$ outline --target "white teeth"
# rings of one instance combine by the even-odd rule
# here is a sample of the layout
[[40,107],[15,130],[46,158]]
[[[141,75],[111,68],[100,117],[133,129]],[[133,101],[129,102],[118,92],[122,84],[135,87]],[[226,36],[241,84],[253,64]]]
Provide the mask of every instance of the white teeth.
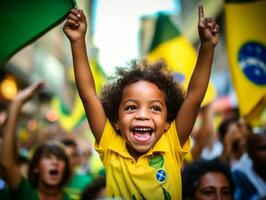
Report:
[[143,132],[152,131],[152,129],[150,128],[134,128],[134,131],[139,131]]

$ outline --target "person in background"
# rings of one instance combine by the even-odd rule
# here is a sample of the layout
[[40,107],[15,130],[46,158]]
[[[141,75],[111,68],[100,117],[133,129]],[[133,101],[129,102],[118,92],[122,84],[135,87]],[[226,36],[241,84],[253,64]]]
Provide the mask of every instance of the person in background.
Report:
[[210,103],[206,105],[202,107],[201,107],[198,118],[199,120],[199,124],[198,128],[193,130],[192,134],[193,142],[194,142],[191,149],[191,154],[192,160],[205,159],[211,160],[212,159],[216,157],[220,154],[222,150],[222,146],[219,142],[216,136],[217,135],[214,130],[213,123],[213,117],[214,119],[213,112],[212,103]]
[[[12,200],[11,195],[5,180],[5,171],[2,165],[0,163],[0,199],[3,200],[1,199],[8,200]],[[0,122],[0,154],[1,154],[3,138],[4,123],[1,123],[1,119]]]
[[105,175],[102,175],[95,178],[92,183],[87,186],[82,193],[81,198],[80,200],[96,200],[105,199],[106,195],[106,179]]
[[87,174],[85,174],[79,173],[78,169],[80,162],[80,155],[78,147],[76,142],[74,138],[66,137],[61,140],[61,142],[65,147],[65,149],[69,158],[71,166],[71,175],[70,179],[66,185],[64,186],[64,190],[72,199],[77,200],[80,198],[80,195],[83,190],[86,186],[92,182],[92,177]]
[[246,144],[247,134],[251,131],[251,127],[241,118],[228,118],[223,121],[220,125],[218,129],[219,131],[220,139],[223,145],[223,150],[220,159],[226,161],[232,168],[236,164],[237,164],[243,154],[245,153],[246,149]]
[[35,148],[34,153],[31,159],[28,172],[28,179],[22,176],[20,172],[18,160],[18,153],[16,141],[17,141],[16,134],[16,130],[21,110],[24,104],[32,98],[40,89],[44,87],[44,82],[40,82],[33,84],[18,93],[18,94],[12,102],[10,106],[7,120],[4,132],[2,148],[0,155],[0,163],[4,171],[6,183],[11,191],[12,199],[19,200],[24,200],[28,199],[33,200],[69,200],[70,198],[63,192],[63,185],[67,182],[70,175],[70,170],[69,161],[62,145],[58,142],[51,141],[40,144]]
[[196,161],[195,161],[188,165],[183,169],[182,176],[182,199],[185,200],[232,200],[234,192],[234,185],[229,166],[225,163],[219,160],[220,159],[206,160],[201,159]]
[[238,163],[232,168],[232,172],[236,188],[234,199],[239,200],[266,199],[266,140],[266,130],[262,128],[258,128],[257,130],[255,129],[247,135],[247,152],[243,154]]

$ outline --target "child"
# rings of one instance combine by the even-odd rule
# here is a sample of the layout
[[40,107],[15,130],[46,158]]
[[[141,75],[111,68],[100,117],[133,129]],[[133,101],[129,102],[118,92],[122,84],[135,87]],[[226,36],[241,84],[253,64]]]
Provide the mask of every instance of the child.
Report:
[[19,165],[17,161],[18,155],[16,143],[16,129],[20,112],[23,105],[32,98],[35,93],[42,88],[44,84],[39,82],[30,86],[18,94],[11,104],[4,134],[3,144],[3,148],[1,152],[1,157],[0,161],[6,175],[5,179],[11,191],[12,199],[19,199],[23,200],[27,199],[36,200],[40,199],[53,200],[68,200],[70,198],[64,194],[62,187],[67,182],[70,175],[70,167],[68,158],[63,148],[63,146],[56,142],[47,142],[38,146],[35,150],[29,166],[28,176],[28,180],[21,175],[19,169]]
[[181,179],[180,170],[183,158],[190,146],[189,137],[206,91],[209,80],[214,50],[219,38],[218,27],[211,18],[204,18],[202,5],[199,9],[199,33],[201,41],[197,63],[190,81],[186,97],[183,97],[182,93],[166,68],[163,62],[153,64],[133,62],[131,71],[120,69],[120,78],[105,88],[102,97],[102,104],[96,93],[94,81],[88,60],[85,43],[86,19],[82,9],[72,9],[64,26],[64,31],[71,44],[76,84],[86,112],[89,124],[96,140],[96,147],[106,168],[107,186],[107,197],[111,197],[127,199],[181,199]]

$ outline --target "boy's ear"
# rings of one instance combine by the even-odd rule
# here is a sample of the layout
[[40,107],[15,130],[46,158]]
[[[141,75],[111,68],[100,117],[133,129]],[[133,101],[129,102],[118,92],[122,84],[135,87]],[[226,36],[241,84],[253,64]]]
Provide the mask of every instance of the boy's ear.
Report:
[[169,122],[166,122],[165,125],[164,132],[166,132],[170,126]]
[[119,131],[120,130],[119,126],[119,122],[117,121],[114,125],[116,131]]

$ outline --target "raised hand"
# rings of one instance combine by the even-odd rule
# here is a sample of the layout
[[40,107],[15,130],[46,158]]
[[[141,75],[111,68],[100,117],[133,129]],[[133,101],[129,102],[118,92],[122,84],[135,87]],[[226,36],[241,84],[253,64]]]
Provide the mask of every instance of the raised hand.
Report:
[[64,25],[63,30],[66,35],[72,43],[73,43],[79,40],[80,39],[85,38],[86,28],[87,30],[87,25],[86,18],[82,9],[80,9],[74,8],[76,9],[72,9],[69,14],[65,24]]
[[201,4],[198,9],[198,30],[201,43],[207,43],[211,44],[215,46],[217,43],[219,39],[219,27],[215,22],[213,18],[205,18],[204,15],[203,7]]
[[19,92],[17,96],[15,97],[14,101],[19,102],[17,101],[24,103],[30,99],[41,89],[45,86],[45,83],[41,81],[39,82],[38,82],[34,84],[33,84]]

